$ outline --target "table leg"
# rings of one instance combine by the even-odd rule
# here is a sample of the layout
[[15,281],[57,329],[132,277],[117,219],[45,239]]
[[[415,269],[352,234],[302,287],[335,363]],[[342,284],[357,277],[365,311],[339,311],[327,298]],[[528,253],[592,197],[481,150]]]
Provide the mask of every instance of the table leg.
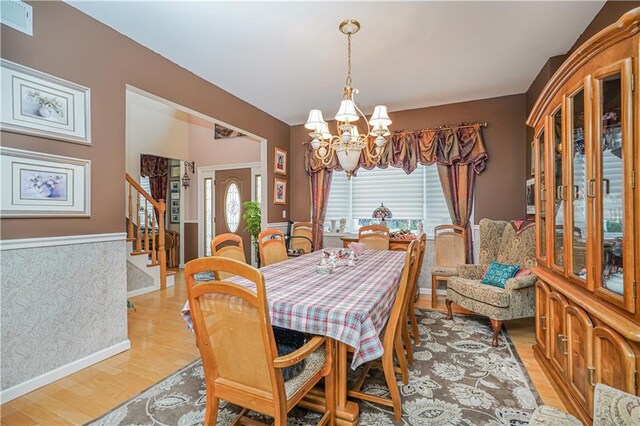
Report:
[[[348,401],[347,396],[348,385],[347,380],[347,345],[335,340],[336,354],[333,359],[333,366],[332,373],[334,376],[334,382],[336,386],[336,424],[339,426],[354,426],[358,425],[359,419],[359,408],[358,404],[352,401]],[[324,391],[320,388],[315,388],[309,392],[307,396],[300,401],[299,405],[317,412],[323,412],[325,407],[324,398]]]

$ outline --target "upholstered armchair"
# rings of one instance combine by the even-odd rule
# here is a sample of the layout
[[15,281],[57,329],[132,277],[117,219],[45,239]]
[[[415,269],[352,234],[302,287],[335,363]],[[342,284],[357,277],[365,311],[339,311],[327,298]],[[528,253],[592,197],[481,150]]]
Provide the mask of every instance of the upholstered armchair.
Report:
[[[602,384],[596,384],[595,388],[594,399],[593,426],[632,426],[640,424],[640,397],[636,396]],[[560,410],[549,406],[544,405],[537,408],[532,415],[529,422],[529,426],[582,426],[582,422],[570,415]]]
[[515,277],[507,280],[504,288],[480,283],[491,261],[512,265],[520,265],[520,269],[527,269],[535,265],[535,226],[530,226],[518,232],[511,222],[482,219],[480,223],[480,243],[479,264],[469,265],[459,265],[457,276],[448,278],[447,299],[448,320],[452,318],[452,303],[490,318],[493,330],[493,347],[498,345],[498,335],[504,321],[508,320],[533,316],[535,308],[535,288],[536,276],[532,274]]

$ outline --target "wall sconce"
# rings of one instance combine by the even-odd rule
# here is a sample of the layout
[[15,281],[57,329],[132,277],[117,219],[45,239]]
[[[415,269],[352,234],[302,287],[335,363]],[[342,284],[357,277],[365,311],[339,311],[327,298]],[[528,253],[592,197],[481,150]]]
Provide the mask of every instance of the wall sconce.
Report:
[[185,189],[189,187],[190,185],[190,181],[191,179],[187,172],[190,171],[193,175],[195,171],[195,161],[189,162],[185,161],[185,172],[183,176],[182,177],[182,185]]

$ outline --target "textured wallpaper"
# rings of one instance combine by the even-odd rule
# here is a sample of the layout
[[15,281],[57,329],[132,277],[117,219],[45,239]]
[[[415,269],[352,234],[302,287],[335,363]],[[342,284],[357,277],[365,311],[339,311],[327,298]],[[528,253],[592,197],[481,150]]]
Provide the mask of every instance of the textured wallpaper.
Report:
[[127,339],[126,292],[126,261],[125,240],[49,247],[8,250],[1,251],[0,270],[1,294],[1,386],[3,390],[111,346]]
[[132,291],[137,290],[148,287],[152,287],[154,284],[154,278],[142,271],[131,262],[127,261],[127,291]]

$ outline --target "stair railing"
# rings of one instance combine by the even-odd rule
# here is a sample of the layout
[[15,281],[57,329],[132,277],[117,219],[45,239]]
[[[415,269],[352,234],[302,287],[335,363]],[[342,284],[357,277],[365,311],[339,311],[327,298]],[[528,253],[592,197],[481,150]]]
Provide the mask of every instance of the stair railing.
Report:
[[[150,254],[151,262],[148,267],[160,265],[160,288],[166,288],[167,264],[165,245],[165,221],[166,205],[164,200],[156,200],[142,188],[136,180],[125,172],[126,188],[128,196],[127,211],[128,215],[127,234],[127,239],[134,242],[134,248],[132,254]],[[144,223],[140,223],[140,214],[144,212]],[[141,197],[144,202],[141,206]]]

